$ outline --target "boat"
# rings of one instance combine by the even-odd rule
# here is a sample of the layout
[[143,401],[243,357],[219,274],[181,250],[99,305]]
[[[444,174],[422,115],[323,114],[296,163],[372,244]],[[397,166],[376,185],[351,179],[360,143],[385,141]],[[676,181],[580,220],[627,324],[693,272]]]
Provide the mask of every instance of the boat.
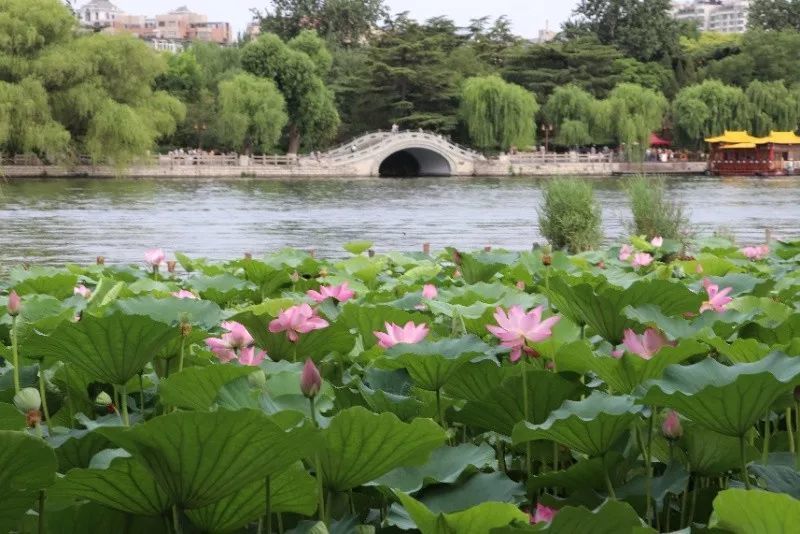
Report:
[[779,176],[800,174],[800,137],[793,132],[773,131],[766,137],[755,137],[744,131],[725,131],[723,135],[704,139],[710,146],[710,154],[708,168],[709,174],[728,176]]

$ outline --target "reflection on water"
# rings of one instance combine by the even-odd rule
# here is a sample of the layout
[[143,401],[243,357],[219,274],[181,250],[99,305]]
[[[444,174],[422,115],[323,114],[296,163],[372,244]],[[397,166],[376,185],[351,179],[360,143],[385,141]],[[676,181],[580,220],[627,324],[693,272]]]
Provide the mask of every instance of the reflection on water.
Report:
[[[144,249],[156,246],[214,259],[229,259],[249,250],[257,254],[289,246],[317,250],[320,255],[340,256],[342,243],[362,238],[374,241],[378,250],[419,250],[423,242],[430,242],[435,249],[451,245],[467,249],[489,245],[513,249],[526,249],[540,239],[536,211],[541,198],[542,180],[529,178],[335,179],[190,179],[25,179],[0,182],[0,264],[90,262],[98,255],[105,255],[110,262],[139,262]],[[686,204],[698,232],[707,234],[720,226],[731,230],[743,244],[762,242],[765,228],[771,228],[777,237],[800,236],[800,178],[739,178],[683,177],[668,180],[669,192]],[[593,179],[604,210],[605,236],[611,240],[626,234],[627,204],[619,179]]]

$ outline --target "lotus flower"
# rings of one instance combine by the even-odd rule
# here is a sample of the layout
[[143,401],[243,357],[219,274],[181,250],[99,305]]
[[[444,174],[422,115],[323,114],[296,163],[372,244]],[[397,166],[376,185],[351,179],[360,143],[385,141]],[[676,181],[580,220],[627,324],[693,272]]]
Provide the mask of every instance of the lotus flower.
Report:
[[19,296],[16,292],[12,290],[8,297],[7,308],[8,314],[12,317],[18,316],[22,309],[21,300]]
[[172,296],[179,299],[198,299],[197,295],[192,292],[187,290],[181,289],[181,290],[171,293]]
[[630,259],[634,252],[632,245],[624,244],[620,250],[619,255],[619,261],[626,261]]
[[150,249],[145,252],[145,262],[149,265],[154,268],[158,268],[165,260],[166,256],[162,249]]
[[322,379],[319,370],[311,359],[307,359],[300,376],[300,388],[304,396],[308,398],[314,398],[320,391],[322,384]]
[[660,236],[655,236],[651,241],[651,245],[654,247],[659,248],[663,246],[663,238]]
[[743,248],[741,251],[748,259],[756,261],[763,260],[769,255],[770,249],[768,245],[759,245],[761,246],[747,247]]
[[[244,326],[238,322],[222,322],[222,327],[229,331],[220,338],[207,338],[206,343],[210,350],[215,353],[219,360],[224,363],[231,361],[244,355],[244,350],[251,348],[254,341],[253,338]],[[250,358],[257,359],[257,355],[252,354]]]
[[526,285],[524,281],[517,281],[516,284],[516,288],[521,291],[524,291],[526,287]]
[[[631,353],[637,355],[646,360],[650,360],[658,351],[665,346],[674,346],[674,343],[670,343],[661,332],[653,328],[647,328],[643,335],[639,336],[631,329],[626,329],[624,334],[623,345],[626,350]],[[618,358],[623,355],[618,351],[611,353]]]
[[683,434],[683,431],[679,416],[673,409],[668,414],[662,425],[662,435],[669,440],[677,440],[681,438]]
[[329,323],[320,317],[316,315],[314,310],[307,304],[301,304],[290,308],[281,312],[278,318],[270,322],[269,327],[269,331],[273,333],[285,332],[289,341],[295,343],[299,340],[300,334],[304,334],[316,330],[328,327]]
[[385,323],[386,332],[374,332],[374,335],[378,338],[380,347],[387,349],[399,344],[413,344],[418,343],[425,339],[429,333],[429,329],[426,324],[416,325],[410,320],[405,326],[401,327],[393,323]]
[[241,365],[248,366],[258,366],[267,357],[266,352],[258,350],[255,347],[251,346],[240,350],[238,360]]
[[719,286],[714,284],[707,278],[702,282],[706,290],[709,300],[703,303],[700,309],[700,313],[711,310],[720,313],[724,312],[727,306],[733,299],[727,296],[732,290],[733,288],[729,287],[720,291]]
[[644,267],[650,265],[654,260],[653,256],[647,253],[637,253],[633,256],[633,260],[632,264],[634,268]]
[[320,303],[329,298],[330,298],[343,303],[351,299],[355,296],[354,292],[348,288],[348,282],[345,282],[338,286],[322,286],[319,292],[310,289],[307,294],[313,301]]
[[90,289],[89,289],[82,284],[77,286],[76,286],[73,291],[74,296],[75,295],[79,295],[85,299],[89,299],[90,298],[92,293]]
[[422,297],[429,300],[437,298],[438,294],[437,288],[432,284],[425,284],[422,291]]
[[695,270],[696,273],[699,274],[703,274],[704,270],[702,264],[698,262],[696,265]]
[[548,339],[552,334],[551,328],[560,320],[560,316],[554,316],[542,321],[541,317],[544,307],[540,306],[527,313],[519,306],[512,306],[507,314],[502,308],[497,308],[494,317],[498,325],[488,325],[487,329],[494,335],[501,340],[501,346],[512,348],[510,359],[513,363],[520,359],[522,350],[530,354],[525,342],[539,342]]
[[530,514],[530,524],[536,524],[544,522],[551,523],[558,511],[558,510],[539,504],[537,504],[534,514]]

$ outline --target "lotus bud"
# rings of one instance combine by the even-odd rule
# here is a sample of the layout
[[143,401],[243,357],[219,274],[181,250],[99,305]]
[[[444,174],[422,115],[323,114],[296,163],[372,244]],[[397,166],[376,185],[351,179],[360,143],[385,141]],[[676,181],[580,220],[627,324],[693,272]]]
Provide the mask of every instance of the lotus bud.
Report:
[[701,264],[698,262],[695,268],[695,272],[698,274],[703,274],[704,270],[702,264]]
[[189,336],[191,334],[192,330],[192,324],[187,321],[182,321],[180,325],[180,335],[185,338]]
[[662,433],[667,440],[677,440],[681,438],[683,434],[683,431],[679,416],[673,409],[668,414],[662,425]]
[[304,396],[308,398],[312,398],[316,397],[320,390],[322,383],[322,379],[318,369],[310,358],[308,359],[305,364],[300,377],[300,387]]
[[296,271],[294,271],[290,276],[290,281],[291,279],[292,283],[297,283],[299,282],[301,278],[300,274]]
[[542,257],[542,261],[543,265],[548,266],[552,265],[552,247],[549,245],[547,245],[541,248],[543,253]]
[[320,269],[319,273],[319,277],[322,278],[326,278],[329,274],[327,268],[324,268],[324,267]]
[[96,264],[99,265],[105,265],[105,257],[103,256],[97,256],[96,259]]
[[457,268],[453,274],[453,277],[456,278],[461,278],[462,276],[462,274],[460,270],[458,269]]
[[20,312],[22,307],[21,300],[19,296],[16,292],[12,290],[8,297],[7,308],[8,314],[12,317],[18,316]]
[[597,263],[597,267],[602,270],[606,269],[606,265],[604,261],[602,260],[601,260]]
[[32,411],[38,411],[41,406],[41,397],[39,391],[34,388],[23,388],[14,396],[13,401],[16,407],[21,411],[25,413]]
[[253,259],[253,256],[251,252],[245,252],[244,255],[244,259],[249,261]]
[[177,265],[177,262],[174,260],[169,260],[171,261],[167,261],[167,266],[169,274],[170,273],[174,273]]
[[260,389],[264,389],[267,383],[267,379],[266,375],[263,370],[259,369],[248,375],[248,381],[251,387],[254,387]]
[[110,395],[104,391],[101,391],[95,399],[95,404],[99,406],[108,406],[113,404],[113,401]]
[[521,291],[524,291],[526,287],[525,282],[523,281],[517,281],[516,284],[516,288]]

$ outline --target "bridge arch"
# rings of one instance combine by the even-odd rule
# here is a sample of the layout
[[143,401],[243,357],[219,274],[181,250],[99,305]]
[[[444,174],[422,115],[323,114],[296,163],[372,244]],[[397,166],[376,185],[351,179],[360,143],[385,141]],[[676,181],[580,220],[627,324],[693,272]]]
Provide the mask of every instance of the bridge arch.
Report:
[[454,173],[454,169],[447,157],[436,151],[429,148],[413,147],[397,150],[382,158],[378,165],[378,175],[382,177],[409,177],[450,176]]

